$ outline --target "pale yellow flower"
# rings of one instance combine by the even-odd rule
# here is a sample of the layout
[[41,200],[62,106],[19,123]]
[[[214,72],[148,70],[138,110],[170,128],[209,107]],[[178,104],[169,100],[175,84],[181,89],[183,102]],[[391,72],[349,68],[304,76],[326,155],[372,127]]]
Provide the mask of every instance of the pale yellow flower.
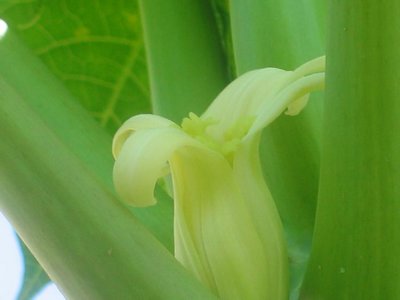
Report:
[[172,176],[174,202],[174,233],[176,258],[206,286],[222,299],[288,299],[288,260],[282,226],[275,204],[261,173],[258,150],[261,131],[272,122],[284,111],[291,116],[299,113],[307,103],[309,92],[324,87],[324,58],[320,57],[305,64],[294,71],[288,71],[272,68],[251,71],[239,77],[224,89],[201,117],[191,113],[179,126],[171,121],[155,115],[137,115],[125,122],[115,135],[113,149],[115,159],[114,176],[115,187],[121,198],[135,206],[148,206],[156,203],[153,193],[157,180],[170,172]]

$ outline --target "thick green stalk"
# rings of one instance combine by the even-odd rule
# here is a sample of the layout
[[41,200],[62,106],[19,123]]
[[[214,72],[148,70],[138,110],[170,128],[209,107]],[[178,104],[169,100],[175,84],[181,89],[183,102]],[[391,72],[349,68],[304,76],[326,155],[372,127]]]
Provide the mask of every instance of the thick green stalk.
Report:
[[249,70],[269,66],[278,67],[284,69],[292,69],[304,62],[323,54],[324,28],[322,20],[324,19],[324,2],[319,0],[305,0],[295,1],[285,0],[281,1],[265,0],[252,0],[248,1],[230,0],[232,30],[235,59],[238,73],[241,74]]
[[400,58],[400,1],[358,0],[346,1],[330,0],[330,10],[326,97],[324,116],[324,133],[319,200],[311,259],[302,293],[302,299],[400,299],[400,184],[400,140],[398,136],[400,129]]
[[150,77],[152,100],[155,113],[160,114],[172,120],[179,122],[190,112],[201,114],[228,82],[227,70],[215,21],[212,14],[212,10],[208,1],[188,0],[173,0],[169,1],[159,0],[140,0],[140,7],[143,24]]
[[52,131],[25,100],[21,94],[1,75],[0,85],[0,210],[5,213],[21,237],[65,295],[71,299],[186,299],[190,298],[205,299],[212,298],[209,293],[180,266],[170,254],[130,213],[119,201],[112,196],[87,167],[62,141],[59,135]]
[[[278,207],[288,237],[292,271],[297,278],[304,266],[311,242],[318,187],[319,157],[319,139],[321,123],[322,101],[316,94],[311,99],[306,109],[298,116],[294,117],[282,116],[265,130],[261,146],[261,156],[266,180]],[[287,0],[278,1],[272,0],[254,0],[248,1],[230,0],[231,12],[232,34],[237,69],[238,75],[252,69],[270,66],[289,69],[293,69],[308,60],[324,54],[323,39],[324,28],[320,23],[324,16],[323,2],[306,0],[297,1]],[[300,280],[294,279],[292,283],[297,286]]]
[[[111,138],[77,102],[61,84],[50,73],[44,66],[18,39],[13,32],[8,32],[5,38],[0,41],[0,74],[1,80],[14,88],[22,99],[28,103],[31,108],[43,121],[48,127],[52,129],[59,138],[82,162],[110,193],[114,193],[112,178],[113,159],[111,153]],[[172,251],[173,246],[172,235],[172,202],[165,197],[160,199],[160,205],[145,210],[139,209],[134,210],[135,216],[149,228],[164,245]],[[158,192],[162,192],[159,188]]]

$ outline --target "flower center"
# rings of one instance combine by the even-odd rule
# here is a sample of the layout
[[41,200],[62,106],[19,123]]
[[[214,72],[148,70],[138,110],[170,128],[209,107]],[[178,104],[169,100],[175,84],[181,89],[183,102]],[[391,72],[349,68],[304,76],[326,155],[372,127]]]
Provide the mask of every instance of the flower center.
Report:
[[191,112],[187,118],[184,118],[181,124],[181,128],[189,135],[201,142],[211,149],[220,153],[227,158],[228,162],[232,162],[233,156],[242,139],[248,132],[255,119],[253,116],[245,116],[241,117],[229,128],[221,135],[221,138],[217,138],[210,133],[210,128],[217,125],[219,121],[209,118],[204,119]]

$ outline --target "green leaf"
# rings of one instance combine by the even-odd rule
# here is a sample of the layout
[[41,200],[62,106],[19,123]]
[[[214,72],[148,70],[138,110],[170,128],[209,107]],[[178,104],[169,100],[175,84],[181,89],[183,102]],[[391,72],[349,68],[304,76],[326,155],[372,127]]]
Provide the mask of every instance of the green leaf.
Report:
[[29,300],[40,291],[43,286],[47,284],[50,280],[48,276],[23,242],[20,240],[21,249],[24,257],[24,266],[25,270],[24,274],[23,283],[17,299],[20,300]]
[[74,0],[52,1],[25,1],[7,0],[0,3],[0,17],[5,19],[10,27],[65,85],[76,98],[98,121],[101,125],[106,127],[110,133],[114,133],[121,123],[132,115],[151,111],[146,65],[139,15],[136,1],[78,1]]

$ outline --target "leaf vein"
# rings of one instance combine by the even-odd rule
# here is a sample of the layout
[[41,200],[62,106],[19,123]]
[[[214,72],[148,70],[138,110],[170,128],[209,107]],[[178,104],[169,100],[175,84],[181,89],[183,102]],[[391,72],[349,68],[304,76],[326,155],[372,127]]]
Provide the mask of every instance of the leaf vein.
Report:
[[131,69],[135,62],[139,52],[139,47],[132,47],[129,55],[118,79],[117,80],[112,93],[109,101],[100,119],[100,124],[104,127],[112,116],[116,104],[118,100],[122,90],[126,82],[129,78],[131,74]]
[[133,42],[129,39],[119,37],[105,36],[85,36],[83,37],[72,37],[59,40],[49,44],[46,46],[35,50],[35,53],[40,56],[48,53],[49,52],[59,48],[66,47],[79,44],[90,43],[111,43],[116,44],[133,47]]

